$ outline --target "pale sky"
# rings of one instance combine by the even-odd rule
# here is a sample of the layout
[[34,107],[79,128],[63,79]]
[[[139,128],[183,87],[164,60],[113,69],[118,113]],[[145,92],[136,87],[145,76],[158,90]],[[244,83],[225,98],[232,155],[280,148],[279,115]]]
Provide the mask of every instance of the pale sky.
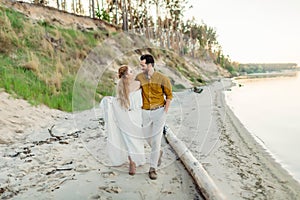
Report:
[[203,22],[216,30],[218,36],[218,40],[222,47],[224,55],[229,55],[232,61],[236,61],[241,63],[256,62],[290,62],[297,63],[300,67],[300,0],[189,0],[194,7],[186,13],[185,17],[191,18],[193,15],[199,23]]

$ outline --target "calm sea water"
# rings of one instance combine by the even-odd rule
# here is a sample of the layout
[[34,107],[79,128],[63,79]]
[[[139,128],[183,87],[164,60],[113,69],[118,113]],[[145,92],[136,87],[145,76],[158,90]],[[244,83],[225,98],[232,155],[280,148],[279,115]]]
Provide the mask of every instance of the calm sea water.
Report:
[[228,105],[250,133],[251,133],[259,140],[263,141],[263,145],[282,166],[289,171],[294,178],[300,182],[300,153],[299,153],[300,137],[300,72],[296,72],[293,76],[285,77],[267,78],[241,79],[234,81],[243,86],[236,85],[231,91],[225,91],[225,98]]

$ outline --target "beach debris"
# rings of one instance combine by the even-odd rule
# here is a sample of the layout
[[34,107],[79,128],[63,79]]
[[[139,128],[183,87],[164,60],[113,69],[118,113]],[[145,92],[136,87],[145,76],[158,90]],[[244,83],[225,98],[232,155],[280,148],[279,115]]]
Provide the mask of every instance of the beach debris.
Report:
[[69,133],[65,136],[58,136],[53,134],[52,130],[55,125],[52,125],[50,129],[48,129],[48,131],[51,137],[46,139],[46,140],[35,141],[31,143],[33,143],[33,146],[36,145],[50,144],[50,143],[58,141],[60,145],[61,144],[69,144],[69,142],[67,140],[71,138],[77,138],[79,137],[79,133],[83,132],[79,130],[77,130],[71,133]]
[[120,193],[122,191],[120,187],[118,186],[100,186],[99,189],[102,190],[103,190],[109,193]]
[[20,129],[15,130],[16,133],[24,133],[24,130]]
[[55,173],[59,171],[69,171],[74,169],[74,167],[70,166],[68,167],[63,167],[54,169],[46,173],[46,175],[50,175]]
[[0,188],[0,194],[4,193],[5,192],[5,188]]
[[90,168],[85,165],[81,164],[79,164],[75,169],[75,171],[80,172],[86,172],[90,171]]
[[174,192],[167,190],[162,190],[161,193],[170,194],[174,193]]
[[11,158],[19,156],[20,152],[14,152],[14,153],[6,155],[8,157],[13,157]]
[[99,123],[103,128],[105,125],[105,123],[104,118],[99,118]]
[[52,130],[55,125],[52,125],[50,129],[48,129],[48,131],[51,137],[58,138],[56,139],[61,140],[62,139],[61,136],[57,136],[52,133]]
[[10,199],[14,196],[18,194],[19,191],[17,191],[13,189],[9,186],[4,186],[6,187],[1,187],[0,190],[0,196],[1,194],[0,198],[3,199]]
[[34,156],[34,155],[29,148],[30,147],[24,147],[24,148],[14,151],[16,152],[6,154],[6,155],[3,156],[5,157],[9,157],[13,158],[16,157],[20,157],[20,159],[25,159],[25,158]]
[[90,199],[94,199],[101,200],[102,199],[101,195],[98,194],[90,196],[89,200]]
[[200,87],[196,87],[196,86],[191,89],[191,90],[196,93],[200,93],[203,92],[204,89]]
[[55,190],[59,189],[61,185],[65,182],[69,180],[75,180],[74,177],[74,175],[71,175],[73,176],[63,178],[63,179],[58,182],[57,182],[51,186],[50,187],[50,191],[53,192]]

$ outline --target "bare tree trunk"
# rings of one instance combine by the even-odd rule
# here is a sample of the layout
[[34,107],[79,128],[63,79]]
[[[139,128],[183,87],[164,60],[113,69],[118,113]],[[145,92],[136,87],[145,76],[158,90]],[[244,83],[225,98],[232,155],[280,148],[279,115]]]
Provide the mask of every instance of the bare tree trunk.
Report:
[[[98,7],[101,11],[99,4],[99,0],[96,0],[97,5],[97,9]],[[102,6],[101,8],[103,8],[103,3]]]
[[116,7],[116,25],[118,25],[118,0],[115,1]]
[[180,46],[180,51],[181,53],[179,54],[184,55],[184,41],[183,38],[184,36],[181,30],[179,34]]
[[80,15],[83,15],[84,13],[83,4],[82,6],[81,0],[78,0],[78,4],[77,8],[78,6],[78,11]]
[[76,13],[75,4],[76,6],[75,0],[72,0],[71,9],[72,12],[75,13]]
[[156,10],[156,27],[153,28],[155,28],[154,32],[155,30],[156,41],[159,37],[159,30],[160,32],[159,27],[159,14],[158,5],[158,1],[155,2]]
[[132,9],[131,0],[128,0],[128,10],[130,17],[130,29],[133,30],[133,23],[134,25],[133,16]]
[[166,21],[167,23],[166,29],[167,27],[166,31],[167,29],[167,48],[170,49],[170,37],[169,24],[169,20],[168,17]]
[[89,17],[92,17],[92,6],[91,3],[92,5],[91,0],[89,0]]
[[62,1],[61,5],[63,10],[66,11],[66,0],[62,0]]
[[123,29],[124,31],[128,31],[128,16],[127,7],[126,0],[123,0],[122,10],[123,24]]
[[95,16],[95,5],[94,0],[92,0],[92,17],[94,20]]
[[139,33],[141,32],[140,21],[139,13],[138,10],[139,6],[139,2],[137,1],[135,2],[137,2],[136,6],[137,14],[137,25]]
[[60,8],[60,4],[59,0],[57,0],[57,7],[58,11]]
[[145,29],[146,38],[150,39],[149,38],[148,23],[148,15],[147,8],[148,2],[149,1],[145,0],[144,4],[145,6],[144,5],[145,19],[143,20],[144,22],[144,26],[143,26]]

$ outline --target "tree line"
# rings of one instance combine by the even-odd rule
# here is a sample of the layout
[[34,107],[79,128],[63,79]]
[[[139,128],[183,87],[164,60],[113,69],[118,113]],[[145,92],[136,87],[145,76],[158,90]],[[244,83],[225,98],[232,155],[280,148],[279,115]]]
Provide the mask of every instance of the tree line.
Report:
[[[202,22],[201,24],[197,23],[195,19],[184,20],[184,13],[188,11],[191,7],[188,0],[100,0],[31,0],[31,3],[37,4],[48,5],[52,3],[57,9],[81,15],[87,15],[93,18],[98,18],[114,25],[121,27],[125,31],[143,35],[162,48],[171,49],[182,55],[188,55],[195,58],[200,58],[206,61],[211,61],[222,66],[230,71],[234,70],[235,63],[231,62],[229,56],[223,54],[222,48],[217,39],[217,34],[215,29]],[[83,6],[87,4],[86,9],[86,11]]]
[[239,64],[238,69],[239,72],[242,73],[249,73],[247,74],[254,73],[264,73],[268,72],[286,70],[290,70],[297,69],[297,63],[248,63],[244,64]]

